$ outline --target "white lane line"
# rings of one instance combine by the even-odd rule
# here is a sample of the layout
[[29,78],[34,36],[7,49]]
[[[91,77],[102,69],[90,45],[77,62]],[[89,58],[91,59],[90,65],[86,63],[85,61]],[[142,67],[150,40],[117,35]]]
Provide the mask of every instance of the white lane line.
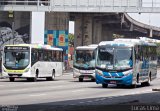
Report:
[[86,102],[78,102],[81,104],[82,104]]
[[22,83],[28,85],[40,84],[40,83],[44,84],[47,83],[45,84],[52,83],[57,83],[66,82],[64,81],[45,81],[47,82],[44,81],[42,82],[35,82],[29,83],[31,82]]
[[100,100],[102,101],[106,99],[107,98],[101,98]]
[[35,84],[39,84],[36,82],[34,83],[22,83],[25,84],[32,85]]
[[72,105],[77,105],[75,104],[69,104]]
[[74,73],[67,73],[63,74],[63,76],[69,76],[73,74]]
[[61,88],[66,86],[53,86],[50,88]]
[[30,95],[28,96],[35,97],[44,96],[48,94],[32,94],[34,95]]
[[89,103],[90,103],[94,101],[86,101]]
[[[14,92],[27,91],[28,89],[28,91],[34,88],[26,88],[24,89],[16,89],[10,90],[10,92]],[[61,88],[65,86],[57,86],[53,87],[55,86],[53,86],[47,87],[50,89]]]
[[17,92],[29,90],[31,89],[16,89],[14,90],[10,90],[10,92]]
[[74,93],[79,92],[84,92],[86,90],[73,90],[72,92]]

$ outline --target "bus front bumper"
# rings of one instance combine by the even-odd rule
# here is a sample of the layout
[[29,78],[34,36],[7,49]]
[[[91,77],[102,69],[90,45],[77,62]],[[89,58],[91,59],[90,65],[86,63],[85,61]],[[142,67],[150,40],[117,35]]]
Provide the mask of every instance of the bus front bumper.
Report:
[[2,76],[4,77],[8,77],[7,78],[9,77],[20,78],[25,78],[32,77],[30,72],[18,73],[14,73],[2,72]]
[[73,77],[76,78],[82,78],[86,77],[91,78],[95,78],[95,70],[73,70]]
[[106,78],[103,76],[99,76],[101,75],[96,74],[96,83],[99,84],[115,84],[128,85],[132,85],[132,82],[133,76],[134,75],[130,74],[126,76],[124,76],[120,78],[113,78],[115,77],[111,78]]

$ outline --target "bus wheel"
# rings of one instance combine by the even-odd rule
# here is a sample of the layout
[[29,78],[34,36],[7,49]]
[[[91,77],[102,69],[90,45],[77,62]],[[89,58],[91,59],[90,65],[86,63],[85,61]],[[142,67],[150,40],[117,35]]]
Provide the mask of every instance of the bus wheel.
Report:
[[79,82],[83,82],[83,78],[79,78]]
[[51,80],[54,80],[55,78],[55,69],[54,71],[53,69],[52,74]]
[[137,88],[137,84],[133,84],[128,87],[132,88]]
[[95,82],[95,79],[93,78],[90,80],[93,82]]
[[27,81],[30,81],[28,82],[32,81],[32,78],[27,78]]
[[9,78],[10,82],[14,82],[15,78],[11,77]]
[[108,84],[102,84],[103,89],[104,88],[107,88],[108,86]]
[[35,82],[37,81],[38,76],[39,72],[37,68],[35,77],[32,78],[32,81]]
[[139,83],[139,75],[138,73],[136,80],[137,78],[137,81],[135,82]]
[[148,81],[146,83],[147,86],[150,86],[151,82],[151,72],[148,79]]
[[51,81],[55,79],[55,70],[52,71],[52,76],[51,77],[47,77],[46,79],[47,81]]
[[150,86],[151,82],[151,72],[148,78],[148,81],[146,82],[141,83],[142,86]]

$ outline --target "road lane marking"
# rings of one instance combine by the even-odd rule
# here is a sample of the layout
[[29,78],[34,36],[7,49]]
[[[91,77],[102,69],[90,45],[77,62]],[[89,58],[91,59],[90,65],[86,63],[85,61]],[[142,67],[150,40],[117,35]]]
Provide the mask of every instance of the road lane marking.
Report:
[[66,86],[53,86],[50,88],[61,88]]
[[75,104],[69,104],[72,105],[77,105]]
[[34,95],[30,95],[28,96],[35,97],[44,96],[48,94],[32,94]]
[[37,84],[43,83],[41,84],[47,83],[45,84],[52,83],[57,83],[61,82],[59,83],[64,82],[66,81],[58,81],[54,80],[56,81],[47,81],[37,82],[39,81],[35,82],[31,82],[33,83],[27,82],[22,84],[32,85]]
[[86,101],[89,103],[90,103],[94,101]]
[[78,102],[81,104],[82,104],[86,102]]
[[72,92],[76,93],[77,92],[84,92],[84,90],[73,90]]
[[29,90],[30,89],[16,89],[12,90],[9,91],[13,92],[17,92]]
[[34,83],[22,83],[24,84],[33,85],[34,84],[38,84],[36,82]]

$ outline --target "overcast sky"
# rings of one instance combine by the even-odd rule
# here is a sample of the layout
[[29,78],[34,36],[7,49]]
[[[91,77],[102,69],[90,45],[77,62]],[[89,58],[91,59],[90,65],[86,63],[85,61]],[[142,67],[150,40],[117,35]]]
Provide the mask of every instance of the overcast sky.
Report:
[[134,19],[138,21],[146,24],[155,26],[160,27],[160,14],[156,13],[155,14],[151,13],[142,13],[140,14],[136,13],[138,14],[133,13],[129,13],[130,16]]
[[69,33],[75,34],[74,33],[74,23],[75,22],[71,21],[69,23]]

